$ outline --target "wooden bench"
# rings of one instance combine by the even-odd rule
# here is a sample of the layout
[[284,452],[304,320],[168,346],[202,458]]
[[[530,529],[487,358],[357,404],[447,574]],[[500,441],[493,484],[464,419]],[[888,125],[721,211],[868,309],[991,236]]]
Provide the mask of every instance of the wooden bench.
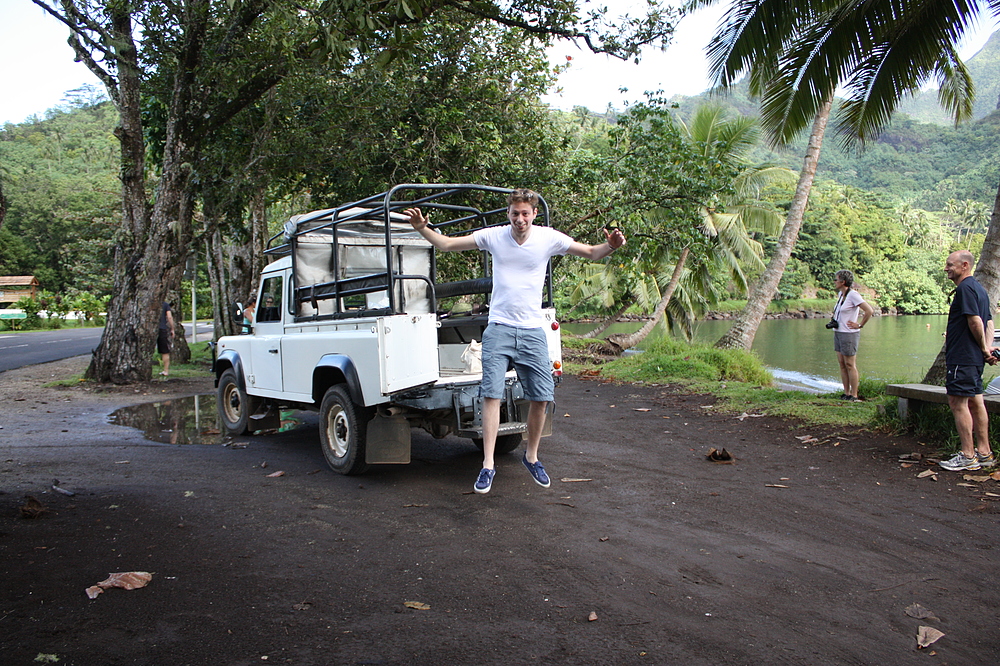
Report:
[[[948,404],[948,397],[943,386],[939,386],[923,384],[888,384],[886,388],[886,395],[898,396],[898,415],[902,421],[908,420],[910,413],[917,410],[926,403]],[[1000,413],[1000,394],[984,395],[984,402],[988,412]]]

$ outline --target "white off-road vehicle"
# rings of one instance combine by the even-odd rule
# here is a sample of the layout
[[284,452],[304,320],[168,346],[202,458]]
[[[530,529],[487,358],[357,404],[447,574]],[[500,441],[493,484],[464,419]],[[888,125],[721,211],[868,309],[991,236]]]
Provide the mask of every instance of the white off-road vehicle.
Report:
[[[479,278],[439,283],[436,250],[410,225],[400,211],[417,205],[432,215],[432,226],[451,236],[506,222],[506,189],[476,185],[398,185],[387,192],[335,208],[294,216],[286,223],[284,233],[272,238],[267,254],[277,258],[262,271],[253,323],[240,335],[220,338],[215,363],[218,410],[225,431],[236,436],[278,427],[281,409],[319,410],[320,441],[329,467],[342,474],[359,474],[372,464],[409,463],[411,427],[420,427],[439,439],[451,434],[471,439],[482,447],[482,400],[478,395],[481,373],[478,351],[488,316],[488,298],[492,289],[491,264],[486,252],[478,256]],[[503,453],[516,449],[526,429],[528,404],[514,369],[507,373],[496,452]],[[548,279],[543,297],[552,370],[558,381],[561,372],[561,342]],[[548,207],[542,199],[536,223],[548,224]],[[551,404],[544,434],[551,433]],[[471,253],[452,253],[452,257],[478,258]]]

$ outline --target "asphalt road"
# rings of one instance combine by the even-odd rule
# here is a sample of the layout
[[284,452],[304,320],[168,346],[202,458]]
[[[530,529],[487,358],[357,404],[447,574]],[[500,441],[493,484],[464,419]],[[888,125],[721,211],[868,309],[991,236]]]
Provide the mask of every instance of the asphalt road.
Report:
[[[48,362],[85,354],[90,354],[100,341],[104,328],[68,328],[49,331],[33,331],[0,335],[0,372],[29,365]],[[212,331],[211,323],[199,323],[199,339],[207,340]],[[190,324],[186,324],[185,328],[189,336],[191,329]]]

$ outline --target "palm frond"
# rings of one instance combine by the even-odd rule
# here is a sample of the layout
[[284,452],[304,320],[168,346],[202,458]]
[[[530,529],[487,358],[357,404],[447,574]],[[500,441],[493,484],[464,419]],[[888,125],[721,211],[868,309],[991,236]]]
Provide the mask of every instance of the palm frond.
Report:
[[[717,31],[707,47],[710,76],[716,85],[729,86],[734,84],[746,73],[758,70],[774,60],[774,55],[793,33],[796,25],[809,10],[806,3],[790,2],[786,0],[735,0],[730,9],[723,18]],[[706,1],[701,6],[713,3]]]
[[975,97],[975,87],[970,73],[954,49],[949,49],[948,53],[943,56],[936,71],[939,85],[938,98],[941,105],[954,118],[956,123],[972,118],[973,108]]
[[733,183],[734,194],[738,199],[758,198],[762,190],[771,185],[787,184],[794,185],[798,179],[799,175],[787,168],[768,165],[760,165],[746,168],[738,174]]
[[878,24],[873,36],[874,43],[866,56],[859,59],[851,78],[845,85],[848,95],[838,119],[838,135],[845,146],[862,145],[876,138],[888,123],[902,97],[917,90],[934,75],[940,83],[939,99],[957,121],[970,115],[974,92],[968,72],[954,50],[954,46],[978,16],[980,10],[978,4],[951,0],[929,0],[925,2],[908,3],[887,21]]

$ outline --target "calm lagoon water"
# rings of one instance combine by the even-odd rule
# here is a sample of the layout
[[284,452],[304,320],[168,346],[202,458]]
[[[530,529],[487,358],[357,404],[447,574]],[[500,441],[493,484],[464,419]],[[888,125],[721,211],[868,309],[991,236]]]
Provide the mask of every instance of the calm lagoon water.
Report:
[[[824,328],[827,319],[778,319],[762,321],[752,347],[780,382],[820,392],[833,392],[842,390],[837,361],[833,346],[833,332]],[[861,334],[858,356],[858,367],[863,377],[919,382],[943,345],[947,315],[892,316],[875,317],[865,327]],[[729,329],[731,321],[705,321],[697,323],[694,337],[697,342],[714,343]],[[609,332],[630,332],[640,328],[638,323],[614,324]],[[586,332],[591,326],[587,324],[565,324],[566,330],[573,333]],[[984,376],[985,382],[998,374],[998,367],[987,367]],[[657,327],[646,342],[666,334],[665,326]]]

